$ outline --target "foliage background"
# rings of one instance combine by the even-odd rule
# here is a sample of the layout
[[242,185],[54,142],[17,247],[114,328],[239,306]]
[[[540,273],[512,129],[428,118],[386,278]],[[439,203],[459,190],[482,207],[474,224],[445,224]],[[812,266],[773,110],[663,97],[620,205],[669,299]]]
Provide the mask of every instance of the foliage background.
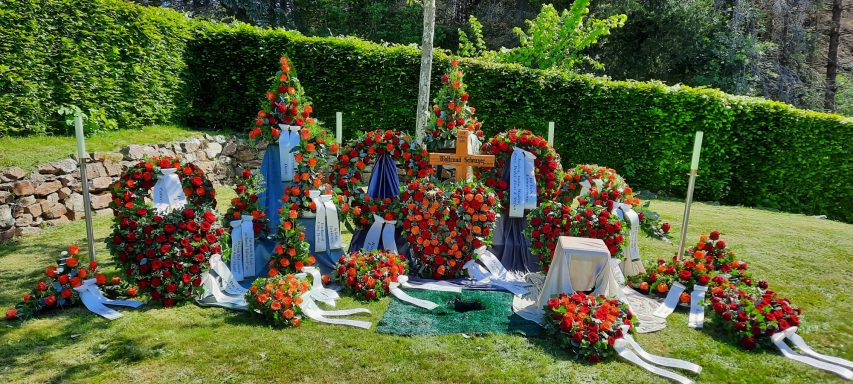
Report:
[[[263,29],[243,24],[223,24],[190,20],[174,11],[137,6],[117,0],[12,0],[0,4],[0,134],[28,134],[62,130],[56,110],[61,103],[102,110],[124,128],[179,120],[195,128],[240,130],[250,125],[280,54],[287,54],[296,62],[301,82],[314,102],[318,119],[331,122],[335,111],[343,111],[347,135],[375,128],[411,130],[414,126],[419,60],[417,48],[371,43],[354,38],[317,38],[277,29]],[[657,82],[626,82],[556,71],[544,71],[467,59],[461,61],[474,105],[488,135],[515,127],[545,134],[548,120],[557,122],[555,145],[566,165],[583,162],[604,164],[616,168],[637,187],[676,196],[684,191],[694,130],[706,131],[696,198],[821,215],[853,222],[850,142],[853,122],[840,116],[800,110],[778,102],[728,95],[716,90],[664,85]],[[440,51],[433,70],[436,84],[448,58]]]

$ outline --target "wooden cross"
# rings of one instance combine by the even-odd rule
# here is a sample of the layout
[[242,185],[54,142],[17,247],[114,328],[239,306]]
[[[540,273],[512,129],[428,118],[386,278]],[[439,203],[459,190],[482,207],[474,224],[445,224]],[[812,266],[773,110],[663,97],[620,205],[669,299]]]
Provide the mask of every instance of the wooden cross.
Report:
[[468,179],[470,167],[494,167],[495,161],[495,157],[491,155],[473,155],[468,153],[468,139],[471,131],[464,129],[457,130],[456,147],[456,153],[430,153],[429,161],[431,165],[453,165],[456,169],[456,181],[464,181]]

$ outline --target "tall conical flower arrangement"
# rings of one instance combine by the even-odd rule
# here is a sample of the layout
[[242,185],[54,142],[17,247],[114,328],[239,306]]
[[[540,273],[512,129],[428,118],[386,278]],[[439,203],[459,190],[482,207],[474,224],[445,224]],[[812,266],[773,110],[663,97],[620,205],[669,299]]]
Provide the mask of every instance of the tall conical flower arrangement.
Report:
[[262,107],[258,112],[255,122],[255,126],[249,133],[250,138],[256,142],[265,141],[269,143],[277,143],[280,133],[279,124],[303,126],[307,127],[314,126],[315,120],[311,115],[313,108],[309,102],[299,81],[292,63],[286,56],[281,56],[280,61],[281,67],[277,72],[270,88],[266,94],[266,100],[262,103]]
[[460,127],[473,131],[478,138],[483,138],[484,133],[481,129],[481,124],[474,115],[476,109],[468,103],[470,96],[467,92],[463,80],[464,74],[458,66],[458,60],[451,60],[449,69],[442,77],[441,81],[442,85],[432,106],[432,112],[429,123],[425,131],[424,142],[429,150],[433,150],[445,147],[451,147],[455,144],[456,132]]

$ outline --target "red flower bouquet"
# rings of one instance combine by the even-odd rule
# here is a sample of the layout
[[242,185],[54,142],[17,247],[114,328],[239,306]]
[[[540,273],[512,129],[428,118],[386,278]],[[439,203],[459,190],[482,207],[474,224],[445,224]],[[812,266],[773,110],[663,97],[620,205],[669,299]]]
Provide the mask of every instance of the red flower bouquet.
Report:
[[[225,230],[218,226],[218,220],[215,210],[215,189],[199,168],[190,163],[185,165],[175,158],[162,157],[144,161],[127,169],[113,186],[111,206],[115,215],[111,236],[107,238],[107,244],[120,270],[144,292],[148,292],[152,300],[161,302],[166,306],[171,306],[191,299],[201,292],[201,276],[207,267],[210,256],[221,252],[219,241]],[[165,214],[158,214],[145,199],[148,192],[156,182],[161,168],[175,168],[188,202],[183,209],[177,209]]]
[[260,237],[266,234],[269,219],[261,208],[258,203],[258,195],[262,189],[262,182],[260,176],[252,173],[249,169],[244,168],[237,173],[234,179],[236,197],[232,198],[231,203],[223,219],[222,225],[229,234],[231,230],[230,221],[241,219],[242,215],[251,215],[253,218],[253,229],[256,237]]
[[24,295],[21,302],[14,307],[7,310],[5,316],[7,320],[30,318],[45,310],[66,308],[80,304],[79,293],[73,289],[81,285],[85,279],[94,278],[99,286],[107,284],[107,277],[97,272],[98,265],[95,261],[84,264],[78,257],[78,245],[70,245],[57,261],[57,265],[52,265],[46,268],[44,272],[48,279],[38,282],[32,291]]
[[741,348],[751,350],[764,343],[769,343],[770,336],[793,326],[798,326],[800,322],[801,309],[792,305],[789,299],[778,296],[776,292],[768,289],[766,282],[762,282],[759,287],[739,286],[721,280],[717,286],[712,288],[711,301],[711,307],[714,313],[715,324],[719,324],[726,332],[737,340]]
[[249,312],[276,326],[287,327],[299,327],[302,322],[302,311],[299,306],[302,302],[302,295],[310,289],[310,282],[306,279],[298,278],[293,274],[288,274],[256,279],[246,294],[246,300]]
[[410,182],[400,196],[402,203],[401,214],[403,221],[403,234],[411,245],[412,253],[419,267],[417,272],[420,276],[438,279],[447,279],[457,277],[462,271],[462,266],[474,256],[474,250],[491,244],[499,202],[494,192],[479,183],[450,184],[443,186],[423,180]]
[[269,276],[273,277],[283,273],[284,274],[301,272],[304,267],[313,265],[316,261],[314,257],[309,254],[310,245],[305,241],[305,231],[304,227],[298,224],[298,211],[294,209],[290,210],[282,208],[280,213],[282,221],[276,236],[277,244],[269,260]]
[[458,60],[451,60],[448,72],[442,76],[442,85],[432,107],[429,123],[425,131],[424,142],[429,150],[435,150],[441,148],[448,148],[455,145],[456,133],[457,129],[466,129],[471,131],[482,140],[484,133],[481,129],[481,124],[474,116],[475,108],[469,105],[469,95],[466,91],[462,72],[458,67]]
[[413,146],[411,138],[402,132],[387,130],[374,130],[366,133],[362,136],[351,140],[341,151],[338,162],[333,165],[329,180],[338,194],[343,196],[342,211],[345,219],[351,219],[357,226],[366,226],[374,221],[372,215],[377,214],[388,220],[393,220],[397,218],[399,198],[388,198],[380,201],[371,199],[363,187],[363,172],[381,155],[388,153],[397,165],[402,167],[401,185],[413,179],[428,177],[434,174],[434,170],[429,163],[429,157],[426,149],[418,149]]
[[574,353],[576,358],[596,363],[614,354],[613,345],[616,340],[623,337],[620,326],[625,325],[630,326],[630,332],[634,331],[633,324],[637,320],[626,304],[622,303],[615,299],[606,297],[602,295],[596,296],[580,292],[570,295],[563,293],[549,300],[548,304],[544,307],[545,313],[544,317],[548,333],[558,338],[562,346]]
[[493,137],[482,146],[481,153],[495,155],[495,168],[478,168],[476,172],[477,178],[485,181],[485,185],[495,190],[503,207],[508,210],[509,204],[509,184],[502,180],[504,168],[509,166],[514,147],[518,147],[535,155],[535,174],[537,185],[537,195],[539,201],[547,201],[557,195],[563,175],[560,157],[552,146],[548,145],[547,140],[527,130],[510,129]]
[[393,282],[397,282],[398,276],[407,274],[407,263],[404,257],[388,251],[381,251],[377,250],[372,252],[356,251],[346,255],[342,255],[339,259],[332,279],[340,284],[348,292],[363,300],[377,300],[389,294],[389,285]]
[[595,205],[572,207],[556,202],[547,201],[541,204],[535,209],[530,212],[528,217],[530,224],[525,230],[525,235],[531,243],[531,253],[539,258],[542,269],[547,272],[551,263],[556,242],[560,236],[570,236],[602,239],[613,257],[618,258],[622,257],[625,239],[623,226],[618,217],[605,207]]
[[287,57],[283,55],[280,59],[281,69],[275,74],[275,79],[270,89],[266,94],[266,101],[263,108],[258,112],[255,122],[255,126],[249,133],[250,138],[256,143],[264,141],[268,143],[277,143],[281,132],[278,124],[303,126],[315,124],[314,118],[310,116],[314,109],[308,102],[292,64]]

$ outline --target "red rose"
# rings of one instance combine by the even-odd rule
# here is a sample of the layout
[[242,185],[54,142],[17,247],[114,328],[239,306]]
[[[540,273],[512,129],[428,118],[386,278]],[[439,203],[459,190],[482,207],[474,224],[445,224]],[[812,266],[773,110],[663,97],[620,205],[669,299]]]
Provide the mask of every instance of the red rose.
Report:
[[721,241],[717,241],[716,246],[716,248],[720,249],[724,249],[726,246],[726,245],[725,241],[719,240]]
[[720,236],[720,232],[718,231],[712,231],[709,236],[710,240],[718,240]]
[[96,284],[98,285],[102,285],[106,283],[106,276],[103,274],[96,274]]
[[698,283],[703,286],[708,284],[710,281],[710,277],[707,275],[703,275],[699,277]]
[[17,316],[17,309],[15,308],[10,308],[5,312],[5,316],[7,320],[12,320],[16,318]]
[[56,303],[56,298],[54,295],[50,295],[50,296],[45,297],[44,301],[46,306],[51,307],[55,305]]
[[71,297],[72,293],[71,289],[67,289],[66,287],[60,294],[63,298],[67,299]]
[[754,338],[752,337],[746,337],[742,339],[741,338],[740,345],[741,347],[746,350],[753,350],[756,346],[756,342]]
[[63,285],[67,284],[69,280],[68,276],[63,274],[64,275],[60,275],[58,279],[58,282]]
[[194,219],[195,217],[195,211],[191,208],[185,208],[183,212],[183,217],[188,220]]

